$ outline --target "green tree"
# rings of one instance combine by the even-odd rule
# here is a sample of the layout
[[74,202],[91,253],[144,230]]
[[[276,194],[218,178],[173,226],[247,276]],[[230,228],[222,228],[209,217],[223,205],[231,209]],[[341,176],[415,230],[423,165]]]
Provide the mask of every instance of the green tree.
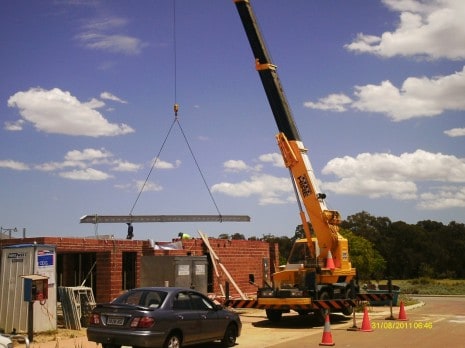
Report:
[[232,240],[244,240],[246,239],[244,235],[240,233],[234,233],[231,237]]
[[360,236],[355,235],[353,232],[347,230],[341,229],[340,232],[344,237],[348,239],[350,257],[352,264],[357,270],[358,277],[362,280],[369,280],[374,279],[379,280],[383,278],[386,267],[386,262],[370,241]]

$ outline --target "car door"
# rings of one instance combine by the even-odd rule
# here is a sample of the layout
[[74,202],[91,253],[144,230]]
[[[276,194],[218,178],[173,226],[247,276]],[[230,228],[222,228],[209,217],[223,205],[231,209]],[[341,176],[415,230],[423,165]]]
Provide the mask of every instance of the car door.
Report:
[[198,293],[190,293],[191,300],[191,304],[193,308],[197,314],[200,320],[201,324],[201,341],[207,341],[214,340],[223,337],[225,330],[226,326],[225,319],[218,316],[218,312],[215,308],[215,306],[209,299],[202,295]]
[[173,303],[173,311],[176,322],[177,327],[182,330],[184,339],[184,344],[187,344],[202,341],[202,321],[198,312],[192,308],[190,295],[189,292],[181,291],[175,297]]

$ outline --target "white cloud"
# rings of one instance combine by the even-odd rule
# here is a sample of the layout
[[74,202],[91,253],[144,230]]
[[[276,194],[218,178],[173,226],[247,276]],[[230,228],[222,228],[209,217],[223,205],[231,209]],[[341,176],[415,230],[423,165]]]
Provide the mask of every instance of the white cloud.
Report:
[[[455,156],[438,153],[432,153],[421,150],[410,153],[404,153],[398,156],[387,153],[362,153],[355,157],[347,156],[329,161],[322,171],[326,175],[332,174],[340,179],[334,182],[326,182],[322,184],[323,188],[340,194],[365,195],[373,198],[384,197],[391,197],[397,199],[420,199],[418,206],[422,208],[431,207],[435,204],[427,197],[433,197],[426,192],[419,194],[418,183],[422,182],[427,183],[431,182],[446,183],[455,187],[455,191],[459,192],[464,189],[465,177],[465,158],[459,158]],[[442,194],[435,194],[436,199]]]
[[100,94],[100,98],[102,99],[109,100],[125,104],[128,102],[120,98],[114,95],[109,92],[103,92]]
[[275,204],[281,204],[289,202],[287,197],[294,192],[289,178],[282,178],[264,174],[254,175],[248,180],[246,180],[236,183],[231,183],[225,182],[213,185],[212,188],[212,192],[216,192],[235,197],[244,197],[257,196],[260,205]]
[[398,156],[387,153],[374,153],[376,154],[364,153],[360,154],[355,157],[347,156],[329,161],[322,171],[325,174],[333,174],[340,178],[345,177],[379,178],[383,179],[400,180],[418,180],[441,181],[465,183],[465,158],[458,158],[452,155],[446,155],[439,153],[432,153],[422,150],[418,150],[412,153],[404,153]]
[[369,196],[367,197],[374,198],[389,197],[402,200],[409,199],[413,199],[417,198],[417,185],[412,181],[408,181],[384,180],[379,178],[355,177],[353,178],[343,178],[336,182],[326,182],[321,184],[322,189],[331,191],[339,194]]
[[[142,167],[141,165],[114,158],[113,154],[104,149],[99,149],[87,148],[81,151],[79,150],[72,150],[67,152],[64,157],[64,160],[60,162],[48,162],[34,165],[34,169],[46,172],[57,172],[60,177],[73,180],[106,180],[114,177],[101,170],[94,167],[101,167],[108,168],[113,171],[120,172],[134,172],[138,170]],[[75,168],[68,171],[58,172],[67,168]]]
[[12,160],[0,160],[0,168],[4,168],[21,171],[30,169],[28,165],[24,163]]
[[110,123],[104,118],[102,114],[94,109],[105,105],[100,101],[93,99],[87,103],[82,103],[69,92],[54,88],[50,90],[46,90],[41,88],[31,88],[30,90],[22,92],[18,92],[9,98],[8,102],[8,106],[18,108],[23,119],[33,124],[37,130],[49,133],[61,134],[77,136],[88,136],[92,137],[121,135],[135,132],[132,128],[125,124],[118,125]]
[[452,208],[465,208],[465,187],[449,186],[442,186],[435,189],[431,192],[425,193],[420,196],[421,200],[418,206],[420,209],[429,210],[440,210]]
[[83,169],[78,169],[70,171],[64,172],[60,172],[59,175],[60,176],[64,178],[75,180],[92,181],[99,181],[106,180],[112,177],[112,176],[102,171],[91,168],[87,168]]
[[59,170],[64,168],[75,167],[85,169],[87,166],[87,164],[83,162],[75,161],[64,161],[62,162],[48,162],[35,165],[34,168],[37,170],[47,172],[51,172]]
[[360,33],[353,42],[345,46],[348,50],[361,53],[370,53],[384,57],[403,56],[421,56],[433,59],[446,58],[456,60],[465,59],[465,22],[462,17],[465,12],[465,2],[461,0],[433,0],[429,1],[407,0],[384,0],[385,5],[392,10],[400,13],[399,21],[395,31],[383,33],[379,36]]
[[[461,111],[465,110],[465,65],[463,70],[450,75],[435,77],[430,79],[425,77],[408,77],[399,89],[389,81],[384,81],[378,85],[371,84],[363,86],[355,86],[355,97],[351,104],[345,104],[349,107],[365,112],[373,112],[385,114],[394,121],[401,121],[417,117],[430,117],[439,115],[447,110],[454,110]],[[326,110],[335,110],[332,105],[325,105],[326,98],[322,98],[319,103],[306,102],[304,105],[311,108]],[[348,96],[347,101],[351,100]]]
[[126,161],[118,160],[113,163],[114,166],[112,168],[113,171],[124,172],[135,172],[139,170],[142,166],[138,164],[133,163]]
[[465,136],[465,128],[455,128],[448,130],[444,131],[445,134],[451,137],[456,137]]
[[179,160],[177,160],[173,162],[168,162],[160,159],[160,158],[157,158],[153,159],[152,163],[154,163],[154,167],[158,169],[173,169],[177,168],[181,165],[181,161]]
[[274,167],[284,168],[284,163],[281,154],[277,153],[262,154],[258,158],[259,164],[251,165],[242,160],[229,160],[223,163],[224,171],[230,173],[239,173],[251,176],[247,179],[236,183],[228,182],[219,183],[212,186],[212,192],[216,192],[235,197],[247,197],[256,196],[260,205],[281,204],[288,203],[291,199],[293,191],[292,185],[288,177],[283,178],[261,173],[264,165],[260,163],[270,164]]
[[270,163],[275,167],[279,167],[283,168],[285,167],[283,158],[281,153],[267,153],[269,154],[264,154],[259,156],[259,160],[262,162],[266,163]]
[[4,129],[8,131],[21,131],[25,122],[24,120],[20,119],[15,122],[11,122],[7,121],[4,123]]
[[155,191],[159,191],[163,190],[163,187],[160,185],[156,183],[149,181],[145,182],[141,180],[142,181],[136,181],[135,184],[136,188],[139,193],[143,188],[143,192]]
[[135,55],[140,54],[143,48],[147,45],[139,39],[135,37],[119,33],[117,30],[126,31],[127,21],[122,18],[104,18],[87,23],[83,28],[83,31],[76,36],[76,38],[85,48],[129,55]]
[[[223,163],[223,167],[226,172],[236,173],[243,172],[259,172],[263,169],[263,165],[259,163],[260,164],[248,165],[245,161],[241,160],[229,160]],[[281,154],[275,153],[270,153],[268,154],[264,154],[259,156],[258,160],[262,163],[271,163],[275,167],[284,167],[284,163]]]
[[223,165],[224,169],[228,172],[237,172],[249,170],[250,167],[242,160],[229,160],[223,163]]
[[65,160],[72,161],[88,161],[99,160],[112,157],[114,155],[104,149],[99,149],[87,148],[82,151],[76,150],[72,150],[68,152],[65,156]]
[[347,110],[346,106],[350,106],[353,100],[344,94],[331,94],[326,97],[320,98],[318,102],[304,102],[304,106],[309,108],[322,110],[326,110],[338,112],[342,112]]

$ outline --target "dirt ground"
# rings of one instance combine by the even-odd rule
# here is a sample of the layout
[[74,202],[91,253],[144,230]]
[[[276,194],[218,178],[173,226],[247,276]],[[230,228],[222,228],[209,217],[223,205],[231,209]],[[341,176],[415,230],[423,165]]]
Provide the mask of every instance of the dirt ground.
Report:
[[[79,330],[72,330],[59,328],[59,329],[51,331],[45,332],[35,333],[33,336],[33,340],[30,344],[30,347],[39,346],[44,343],[63,341],[67,340],[86,336],[86,328]],[[14,347],[24,347],[25,345],[18,341],[14,341]],[[27,333],[18,333],[22,336],[27,337]]]

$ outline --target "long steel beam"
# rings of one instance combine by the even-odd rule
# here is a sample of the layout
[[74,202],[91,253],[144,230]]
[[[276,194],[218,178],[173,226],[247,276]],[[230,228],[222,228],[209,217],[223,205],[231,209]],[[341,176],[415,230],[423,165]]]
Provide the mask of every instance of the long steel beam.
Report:
[[244,215],[98,215],[86,215],[80,218],[80,223],[91,223],[95,224],[102,223],[137,223],[160,222],[250,222],[250,216]]

